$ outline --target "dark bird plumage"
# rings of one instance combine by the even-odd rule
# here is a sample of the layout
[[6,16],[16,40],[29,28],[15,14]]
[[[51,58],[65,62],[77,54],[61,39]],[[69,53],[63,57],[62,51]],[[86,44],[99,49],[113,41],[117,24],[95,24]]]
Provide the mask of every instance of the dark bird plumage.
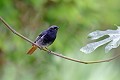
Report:
[[[40,46],[45,47],[46,47],[52,44],[56,38],[57,33],[58,29],[58,27],[54,25],[50,27],[46,30],[41,33],[40,34],[36,39],[34,43],[35,43]],[[31,49],[29,50],[27,54],[32,54],[37,48],[37,46],[33,45]]]

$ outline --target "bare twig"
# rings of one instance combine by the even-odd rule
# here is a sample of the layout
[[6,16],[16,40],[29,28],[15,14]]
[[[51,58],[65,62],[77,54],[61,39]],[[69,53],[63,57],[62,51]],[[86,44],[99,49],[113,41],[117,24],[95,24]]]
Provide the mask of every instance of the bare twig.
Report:
[[119,57],[120,57],[120,54],[109,59],[104,60],[92,61],[83,61],[76,59],[68,57],[58,53],[52,51],[47,49],[45,49],[42,47],[37,45],[32,41],[19,33],[16,31],[11,27],[6,23],[8,22],[4,22],[6,21],[0,17],[0,19],[8,29],[18,36],[30,43],[35,45],[39,47],[38,48],[47,52],[56,56],[69,60],[80,63],[87,64],[99,63],[112,61],[113,60]]

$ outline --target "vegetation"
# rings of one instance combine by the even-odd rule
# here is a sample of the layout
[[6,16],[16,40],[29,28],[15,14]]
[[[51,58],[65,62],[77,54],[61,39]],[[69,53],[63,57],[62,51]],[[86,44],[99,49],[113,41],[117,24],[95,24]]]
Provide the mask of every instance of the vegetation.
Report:
[[[106,54],[105,55],[104,48],[105,46],[101,47],[93,52],[92,54],[86,54],[82,53],[79,49],[83,46],[89,42],[87,38],[87,35],[91,32],[95,30],[99,30],[116,29],[116,26],[113,24],[120,25],[120,20],[119,15],[120,11],[119,4],[120,0],[98,0],[100,1],[94,0],[0,0],[0,16],[4,18],[13,28],[25,36],[34,41],[34,40],[39,33],[50,26],[51,25],[56,25],[60,27],[59,31],[58,32],[57,38],[54,43],[50,46],[48,48],[53,51],[60,53],[67,56],[86,61],[106,59],[114,55],[119,54],[119,46],[117,49],[113,50]],[[31,46],[32,45],[12,33],[0,22],[0,80],[49,80],[103,80],[118,80],[119,78],[120,71],[119,70],[119,59],[117,59],[113,61],[108,63],[92,64],[89,65],[81,64],[65,60],[56,56],[47,54],[46,52],[42,51],[39,50],[35,51],[33,55],[27,55],[26,53],[27,51]]]

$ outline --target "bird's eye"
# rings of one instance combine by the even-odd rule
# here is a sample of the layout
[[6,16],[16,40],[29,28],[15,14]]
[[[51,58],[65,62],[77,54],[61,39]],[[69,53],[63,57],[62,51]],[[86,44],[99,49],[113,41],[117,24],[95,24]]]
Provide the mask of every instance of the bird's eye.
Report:
[[54,29],[57,29],[55,26]]
[[58,28],[59,27],[54,27],[54,30],[57,30]]

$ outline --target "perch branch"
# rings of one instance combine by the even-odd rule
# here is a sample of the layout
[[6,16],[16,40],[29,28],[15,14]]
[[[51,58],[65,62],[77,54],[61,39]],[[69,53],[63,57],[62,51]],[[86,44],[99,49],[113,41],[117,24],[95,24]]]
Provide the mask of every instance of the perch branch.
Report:
[[43,50],[49,53],[62,58],[72,61],[85,64],[90,64],[97,63],[108,62],[113,60],[119,57],[120,57],[120,54],[111,58],[105,60],[91,61],[83,61],[76,59],[68,57],[58,53],[52,51],[47,49],[45,49],[42,47],[37,45],[32,41],[19,33],[13,29],[13,28],[9,26],[5,20],[1,17],[0,18],[0,19],[5,26],[11,31],[15,34],[28,42],[37,46],[39,46],[37,47],[41,50]]

